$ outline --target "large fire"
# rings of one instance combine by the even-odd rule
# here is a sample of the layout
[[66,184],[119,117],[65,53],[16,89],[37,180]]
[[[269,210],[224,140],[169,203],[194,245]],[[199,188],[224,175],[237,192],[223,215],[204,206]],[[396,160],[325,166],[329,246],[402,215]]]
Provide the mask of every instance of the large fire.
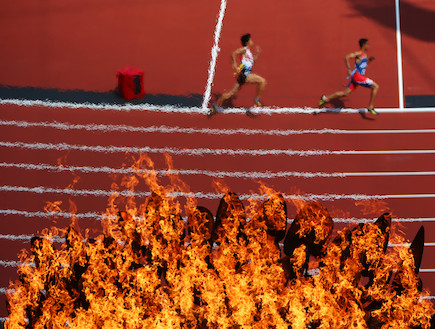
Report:
[[[76,223],[64,230],[52,229],[31,240],[31,254],[23,253],[18,271],[19,280],[11,285],[12,291],[8,295],[9,320],[5,323],[7,328],[290,328],[430,328],[434,310],[418,276],[424,241],[424,230],[420,230],[410,247],[391,229],[391,216],[386,212],[373,223],[360,225],[333,234],[333,220],[326,209],[316,202],[291,201],[297,205],[298,213],[288,229],[286,200],[278,193],[263,186],[260,191],[269,197],[262,203],[251,200],[247,209],[235,193],[225,190],[215,217],[210,210],[197,205],[195,199],[187,198],[185,209],[187,221],[182,218],[183,211],[179,203],[167,194],[176,190],[188,190],[176,175],[171,175],[171,188],[160,186],[155,174],[139,170],[144,165],[153,165],[147,157],[141,157],[136,166],[136,174],[124,179],[122,185],[132,190],[143,179],[154,193],[140,205],[133,195],[124,198],[121,211],[120,195],[116,193],[110,198],[103,222],[103,234],[93,238],[79,230]],[[65,242],[58,246],[51,238],[56,235],[64,236]],[[389,241],[395,245],[387,249]]]

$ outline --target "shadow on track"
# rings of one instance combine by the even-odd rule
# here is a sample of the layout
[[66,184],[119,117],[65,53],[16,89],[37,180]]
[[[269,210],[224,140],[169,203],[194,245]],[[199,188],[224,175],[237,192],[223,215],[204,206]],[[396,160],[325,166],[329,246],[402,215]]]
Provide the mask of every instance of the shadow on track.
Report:
[[[432,32],[435,30],[435,11],[429,10],[418,6],[410,1],[404,0],[400,0],[399,5],[401,17],[401,30],[402,34],[421,40],[429,42],[435,42],[435,33]],[[394,1],[386,0],[347,0],[351,6],[358,12],[358,16],[362,15],[376,22],[381,25],[396,30],[395,13],[395,5]]]

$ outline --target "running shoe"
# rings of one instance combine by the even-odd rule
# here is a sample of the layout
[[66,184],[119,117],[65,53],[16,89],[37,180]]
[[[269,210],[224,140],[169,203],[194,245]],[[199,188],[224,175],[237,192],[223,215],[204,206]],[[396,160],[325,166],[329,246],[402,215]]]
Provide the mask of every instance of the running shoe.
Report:
[[260,100],[260,98],[256,98],[255,97],[254,102],[257,107],[263,107],[263,104]]
[[208,116],[212,116],[216,114],[217,114],[217,110],[218,108],[217,104],[213,104],[208,114]]
[[377,113],[374,108],[367,108],[367,109],[370,113],[374,115],[378,115],[378,111]]
[[318,107],[322,107],[326,102],[326,96],[324,95],[322,95],[318,105]]

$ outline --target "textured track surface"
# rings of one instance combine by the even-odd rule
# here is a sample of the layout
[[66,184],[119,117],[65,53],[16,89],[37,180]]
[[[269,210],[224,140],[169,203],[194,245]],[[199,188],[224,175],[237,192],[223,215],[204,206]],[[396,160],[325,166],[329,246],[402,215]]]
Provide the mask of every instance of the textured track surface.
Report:
[[[156,169],[166,169],[163,152],[170,153],[181,177],[198,197],[199,203],[216,211],[219,196],[212,186],[213,179],[219,178],[245,199],[257,193],[260,181],[288,195],[297,193],[320,200],[337,220],[337,230],[353,221],[376,218],[383,211],[391,211],[409,239],[413,238],[420,225],[425,225],[427,245],[423,257],[421,277],[425,286],[434,292],[435,215],[433,209],[435,174],[435,113],[382,114],[376,117],[342,113],[262,115],[251,117],[242,114],[219,114],[212,118],[197,114],[165,113],[154,111],[109,111],[4,105],[0,107],[0,176],[0,218],[2,225],[0,240],[0,317],[6,316],[4,289],[10,280],[15,280],[17,255],[22,248],[28,248],[28,237],[47,227],[68,225],[69,218],[47,219],[41,213],[46,201],[63,200],[63,209],[68,212],[69,198],[77,204],[81,228],[99,228],[97,216],[105,208],[113,177],[109,173],[132,160],[126,149],[133,155],[145,150],[155,162]],[[21,87],[76,89],[100,92],[115,88],[115,72],[126,65],[144,68],[146,92],[174,95],[200,94],[204,92],[219,1],[159,2],[132,1],[127,5],[112,1],[91,1],[83,12],[82,4],[69,0],[52,4],[8,2],[0,5],[2,14],[0,36],[6,45],[0,56],[0,84]],[[291,107],[315,106],[320,94],[340,89],[345,84],[343,55],[357,48],[357,40],[362,36],[370,38],[375,59],[367,74],[381,85],[377,106],[393,108],[398,106],[394,1],[347,1],[343,0],[298,2],[269,1],[266,6],[262,1],[228,1],[221,38],[217,69],[212,92],[217,95],[233,85],[229,54],[238,44],[240,35],[248,31],[264,50],[254,70],[268,79],[264,101],[270,105]],[[426,24],[433,24],[433,6],[421,0],[410,3],[400,1],[406,12],[402,17],[405,92],[411,94],[434,94],[433,75],[427,74],[433,38]],[[366,107],[369,91],[359,89],[343,103],[346,107]],[[251,106],[254,88],[247,86],[233,102],[234,106]],[[413,25],[417,17],[423,17],[421,30]],[[67,188],[76,176],[80,177],[73,190]],[[289,207],[289,219],[295,216],[295,208]],[[140,184],[137,192],[148,192]],[[57,169],[58,159],[64,166]]]

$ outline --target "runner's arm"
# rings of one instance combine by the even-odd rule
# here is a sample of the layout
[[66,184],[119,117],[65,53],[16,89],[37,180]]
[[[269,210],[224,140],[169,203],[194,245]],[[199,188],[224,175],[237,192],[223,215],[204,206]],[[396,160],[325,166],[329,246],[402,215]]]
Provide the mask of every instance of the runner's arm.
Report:
[[345,56],[345,63],[348,73],[349,77],[351,75],[352,71],[350,64],[350,60],[353,59],[357,58],[359,56],[360,52],[352,52],[354,53],[350,53]]
[[242,47],[241,47],[232,52],[231,56],[232,62],[232,66],[235,72],[237,72],[238,68],[237,61],[237,56],[243,55],[246,51],[246,49]]

